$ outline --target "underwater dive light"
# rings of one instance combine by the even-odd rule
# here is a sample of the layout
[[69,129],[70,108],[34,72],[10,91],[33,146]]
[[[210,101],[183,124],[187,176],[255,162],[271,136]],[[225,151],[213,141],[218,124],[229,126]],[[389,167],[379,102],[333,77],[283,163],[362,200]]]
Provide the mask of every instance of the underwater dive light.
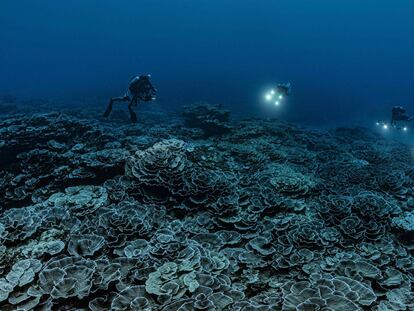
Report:
[[273,102],[275,106],[279,106],[281,101],[285,97],[281,94],[278,94],[274,89],[272,89],[266,93],[264,99],[269,102]]
[[271,93],[269,93],[265,95],[265,99],[268,101],[270,101],[272,98],[273,97]]
[[377,126],[381,126],[384,130],[387,130],[388,128],[388,123],[385,121],[377,121],[376,124]]
[[405,125],[406,126],[402,126],[402,127],[391,123],[391,124],[385,121],[377,121],[376,124],[376,126],[380,126],[384,131],[392,129],[401,130],[399,131],[407,132],[409,129],[409,127]]

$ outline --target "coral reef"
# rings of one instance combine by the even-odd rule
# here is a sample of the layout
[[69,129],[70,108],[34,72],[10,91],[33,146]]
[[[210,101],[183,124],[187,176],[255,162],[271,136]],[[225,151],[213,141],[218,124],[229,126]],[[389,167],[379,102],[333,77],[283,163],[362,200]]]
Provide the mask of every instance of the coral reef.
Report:
[[228,133],[231,129],[229,122],[230,112],[222,109],[220,105],[213,105],[206,103],[196,103],[184,107],[183,115],[185,126],[192,128],[197,128],[202,130],[205,136],[207,137],[220,135]]
[[277,121],[246,120],[230,125],[228,113],[214,106],[200,104],[185,108],[184,120],[163,117],[154,113],[137,125],[112,124],[61,113],[29,113],[2,116],[0,124],[0,310],[160,310],[164,311],[187,310],[347,310],[413,310],[414,250],[414,172],[411,151],[408,146],[383,139],[367,129],[359,128],[324,131],[304,129]]

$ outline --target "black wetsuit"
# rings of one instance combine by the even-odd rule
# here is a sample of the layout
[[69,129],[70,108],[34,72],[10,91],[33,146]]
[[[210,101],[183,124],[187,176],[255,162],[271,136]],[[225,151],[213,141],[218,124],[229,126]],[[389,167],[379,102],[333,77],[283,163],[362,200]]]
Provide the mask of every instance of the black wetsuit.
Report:
[[412,120],[414,118],[412,117],[411,117],[407,114],[405,109],[403,107],[397,106],[392,108],[392,122],[393,126],[396,122],[403,121],[403,122],[406,121],[407,122]]
[[276,87],[276,93],[280,94],[284,96],[288,96],[290,95],[291,87],[290,89],[290,84],[278,84]]
[[132,107],[137,105],[140,100],[145,101],[149,101],[153,100],[156,92],[156,90],[151,83],[148,75],[143,75],[141,76],[137,76],[131,79],[129,83],[127,91],[124,96],[111,98],[110,102],[103,116],[108,117],[111,112],[113,107],[113,103],[118,102],[129,102],[128,109],[130,113],[131,121],[136,124],[137,118],[136,114],[133,110]]

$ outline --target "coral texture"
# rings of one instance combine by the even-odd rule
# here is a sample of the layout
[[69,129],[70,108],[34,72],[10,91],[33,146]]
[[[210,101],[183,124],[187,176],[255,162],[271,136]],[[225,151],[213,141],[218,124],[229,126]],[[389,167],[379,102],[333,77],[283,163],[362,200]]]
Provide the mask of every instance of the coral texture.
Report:
[[308,130],[277,121],[246,120],[230,124],[228,112],[215,106],[198,104],[185,109],[183,120],[150,113],[137,125],[109,124],[60,113],[5,115],[0,122],[0,310],[104,310],[158,310],[162,311],[191,310],[241,311],[260,310],[333,310],[337,311],[364,310],[385,311],[414,309],[413,283],[414,279],[414,174],[411,150],[405,145],[383,139],[367,129]]

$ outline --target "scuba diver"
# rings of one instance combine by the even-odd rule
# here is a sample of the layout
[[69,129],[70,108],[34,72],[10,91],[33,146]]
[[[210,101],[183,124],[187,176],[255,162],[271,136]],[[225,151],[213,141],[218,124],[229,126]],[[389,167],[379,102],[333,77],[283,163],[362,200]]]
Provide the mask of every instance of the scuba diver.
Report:
[[283,95],[281,96],[286,96],[286,97],[290,95],[291,93],[291,84],[289,83],[285,83],[287,84],[279,84],[277,85],[275,90],[276,94]]
[[400,122],[409,122],[413,120],[414,118],[414,116],[409,116],[404,108],[400,106],[396,106],[392,108],[392,116],[391,125],[395,127],[399,125]]
[[381,125],[384,129],[388,129],[389,125],[394,128],[401,130],[407,131],[408,127],[407,129],[406,123],[411,122],[414,118],[414,116],[409,116],[406,111],[402,106],[394,106],[392,109],[391,122],[389,123],[385,121],[377,121],[377,125]]
[[270,90],[265,96],[266,101],[271,101],[275,100],[275,105],[279,105],[280,101],[286,97],[290,96],[291,92],[291,86],[290,82],[285,84],[277,84],[275,88]]
[[105,118],[109,116],[111,112],[113,107],[113,103],[118,102],[129,102],[128,107],[130,114],[131,121],[136,124],[137,118],[136,114],[132,108],[133,106],[137,106],[139,101],[149,102],[155,100],[156,90],[153,86],[150,81],[150,75],[145,75],[134,76],[129,82],[128,88],[124,96],[111,98],[108,106],[103,116]]

